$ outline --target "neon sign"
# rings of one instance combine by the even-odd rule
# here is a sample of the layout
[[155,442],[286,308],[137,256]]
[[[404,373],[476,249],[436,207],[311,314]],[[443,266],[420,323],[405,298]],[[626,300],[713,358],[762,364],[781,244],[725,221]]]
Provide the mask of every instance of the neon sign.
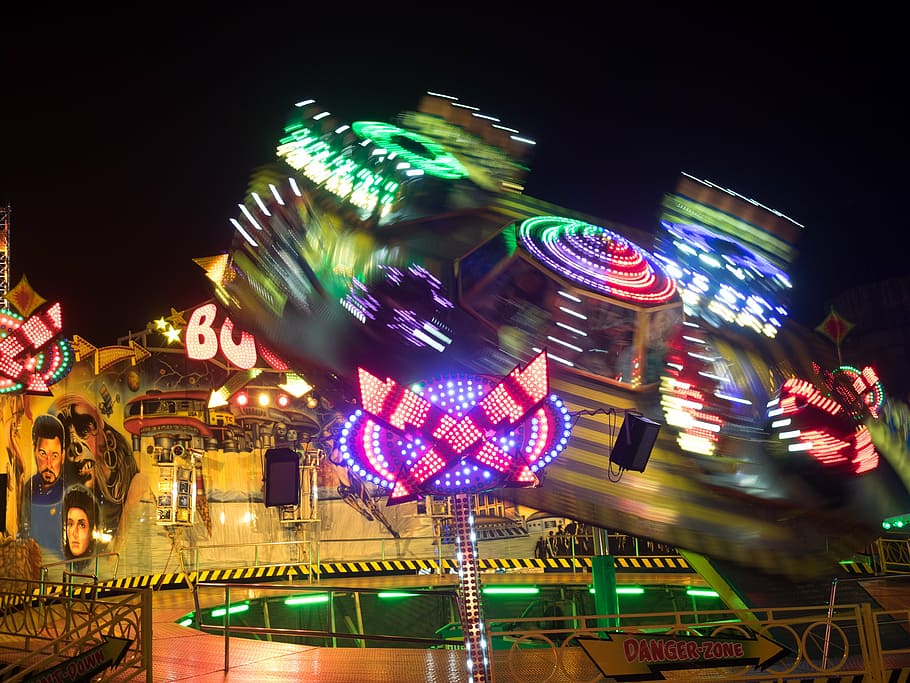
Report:
[[[236,328],[230,317],[225,316],[218,331],[215,330],[215,323],[218,313],[217,307],[212,303],[201,305],[192,311],[186,328],[185,343],[187,357],[194,360],[210,360],[216,356],[219,350],[227,361],[244,370],[252,369],[260,358],[273,369],[283,372],[289,368],[286,362],[256,340],[251,333]],[[239,333],[239,339],[235,339]]]
[[391,491],[388,504],[398,504],[426,494],[440,495],[489,490],[499,486],[526,487],[539,485],[538,473],[566,447],[571,429],[571,418],[562,400],[549,393],[546,353],[541,353],[522,369],[519,365],[497,384],[485,377],[465,376],[444,377],[407,388],[390,379],[382,380],[361,367],[358,371],[362,407],[346,420],[340,440],[340,449],[349,466],[361,477]]
[[49,386],[59,381],[68,374],[74,364],[74,356],[70,343],[64,339],[57,339],[62,331],[62,310],[60,303],[55,303],[43,311],[26,318],[6,309],[0,309],[0,393],[24,392],[50,394]]

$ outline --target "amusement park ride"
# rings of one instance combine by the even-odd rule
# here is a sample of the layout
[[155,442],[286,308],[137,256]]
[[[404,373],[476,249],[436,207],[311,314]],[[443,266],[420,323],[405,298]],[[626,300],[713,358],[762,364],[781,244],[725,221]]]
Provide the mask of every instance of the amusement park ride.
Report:
[[[499,495],[539,509],[557,511],[600,528],[632,530],[649,538],[779,572],[810,573],[878,536],[882,519],[907,507],[906,488],[871,442],[865,423],[877,419],[886,396],[872,368],[844,366],[824,341],[787,319],[787,304],[793,287],[787,274],[802,225],[755,201],[685,173],[666,199],[657,236],[603,222],[521,194],[533,144],[513,129],[450,96],[427,92],[416,111],[404,112],[395,123],[346,122],[313,100],[298,102],[278,146],[278,162],[253,174],[230,254],[206,262],[216,298],[244,328],[254,330],[342,410],[351,413],[360,404],[363,373],[405,387],[445,376],[500,378],[542,354],[547,359],[551,387],[571,417],[571,438],[531,487],[503,487]],[[647,472],[623,477],[610,458],[619,424],[631,415],[661,425]],[[369,483],[395,501],[395,483],[366,467]],[[384,449],[361,438],[362,460]],[[784,556],[800,558],[787,567]],[[460,490],[453,479],[445,490]]]
[[[446,94],[425,93],[417,110],[401,113],[395,122],[345,121],[312,99],[297,103],[277,147],[277,161],[256,171],[233,223],[235,240],[228,253],[196,260],[212,282],[213,298],[180,319],[189,359],[217,359],[231,372],[213,388],[226,404],[265,370],[304,383],[318,398],[329,425],[312,423],[311,445],[350,474],[339,490],[346,502],[395,533],[380,509],[427,495],[452,499],[462,567],[464,624],[480,624],[470,495],[486,491],[536,509],[557,513],[600,529],[622,530],[706,556],[796,577],[816,574],[880,536],[882,519],[910,511],[905,443],[884,449],[877,444],[901,430],[882,383],[871,366],[844,364],[826,343],[788,319],[789,273],[802,225],[755,201],[686,173],[665,197],[659,231],[654,234],[604,221],[522,194],[534,143],[497,119]],[[63,362],[28,365],[26,355],[60,335],[52,309],[31,315],[8,312],[0,352],[3,391],[33,390],[52,385]],[[172,498],[163,493],[158,513],[181,517],[180,485],[194,493],[195,478],[180,472],[183,450],[173,464]],[[483,637],[464,628],[475,680],[484,680]],[[75,338],[77,360],[102,352]],[[212,435],[198,429],[195,449]],[[147,431],[151,414],[136,413]]]

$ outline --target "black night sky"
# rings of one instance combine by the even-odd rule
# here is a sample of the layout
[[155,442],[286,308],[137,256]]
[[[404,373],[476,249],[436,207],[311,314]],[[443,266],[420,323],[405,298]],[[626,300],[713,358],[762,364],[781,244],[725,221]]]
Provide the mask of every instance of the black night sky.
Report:
[[811,328],[823,319],[829,298],[851,286],[905,275],[907,161],[906,48],[894,17],[798,16],[761,4],[759,16],[658,5],[604,5],[595,16],[577,12],[513,15],[453,4],[449,15],[408,14],[403,7],[378,8],[375,20],[354,8],[318,12],[306,4],[260,3],[229,14],[195,17],[158,7],[154,16],[6,17],[0,57],[0,202],[12,206],[10,285],[24,275],[43,297],[63,302],[67,332],[107,344],[169,311],[189,307],[210,296],[202,271],[191,259],[225,252],[234,233],[230,223],[255,167],[275,160],[275,147],[295,101],[314,97],[342,118],[390,121],[399,111],[415,108],[426,89],[453,95],[536,140],[526,194],[605,220],[656,231],[661,200],[684,171],[757,200],[805,225],[792,275],[795,285],[792,317]]

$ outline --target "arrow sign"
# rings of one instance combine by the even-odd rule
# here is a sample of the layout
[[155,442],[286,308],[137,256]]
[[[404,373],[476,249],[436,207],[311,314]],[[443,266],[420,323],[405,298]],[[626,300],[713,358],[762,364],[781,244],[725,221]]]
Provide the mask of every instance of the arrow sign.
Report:
[[121,662],[132,640],[110,636],[106,636],[102,643],[50,669],[27,678],[25,683],[88,683],[100,672],[105,669],[116,666]]
[[[721,667],[755,667],[763,669],[777,661],[790,651],[778,643],[760,634],[753,638],[692,637],[668,635],[611,633],[601,638],[578,637],[579,644],[605,677],[623,681],[652,679],[654,674],[663,670],[698,669]],[[658,673],[660,679],[665,678]]]
[[117,345],[98,348],[77,335],[73,336],[73,347],[77,362],[94,355],[94,373],[99,374],[120,361],[130,359],[130,364],[134,366],[150,357],[152,353],[131,339],[128,346]]

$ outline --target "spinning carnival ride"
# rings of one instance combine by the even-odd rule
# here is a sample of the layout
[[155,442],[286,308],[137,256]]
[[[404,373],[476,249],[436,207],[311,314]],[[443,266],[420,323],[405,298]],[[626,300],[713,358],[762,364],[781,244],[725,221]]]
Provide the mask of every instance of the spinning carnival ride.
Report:
[[[602,221],[522,194],[532,142],[494,118],[445,95],[427,93],[416,111],[403,112],[394,123],[343,121],[311,99],[298,104],[278,146],[278,160],[256,172],[234,223],[236,238],[229,254],[197,261],[207,269],[216,297],[245,328],[268,340],[346,419],[345,459],[380,493],[393,499],[415,493],[415,472],[385,466],[386,452],[420,450],[415,436],[393,435],[358,416],[364,372],[378,385],[425,386],[435,377],[467,376],[486,389],[543,354],[554,398],[545,423],[555,430],[565,416],[566,444],[529,486],[496,489],[501,497],[606,529],[617,530],[771,572],[800,576],[821,572],[879,536],[881,519],[910,510],[908,491],[873,444],[865,422],[876,420],[886,395],[873,369],[842,366],[822,341],[788,319],[789,267],[801,225],[749,199],[686,174],[666,200],[658,236]],[[610,459],[621,421],[631,413],[662,425],[646,468],[630,474]],[[456,466],[436,493],[466,491]],[[505,443],[531,438],[502,432]]]

